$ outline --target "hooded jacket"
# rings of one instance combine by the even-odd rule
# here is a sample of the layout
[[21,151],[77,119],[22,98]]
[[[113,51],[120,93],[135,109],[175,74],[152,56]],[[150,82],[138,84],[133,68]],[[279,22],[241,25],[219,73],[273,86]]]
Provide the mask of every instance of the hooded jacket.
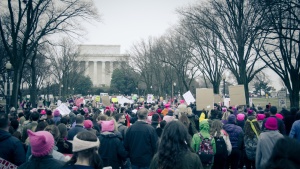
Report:
[[18,166],[25,162],[25,151],[23,146],[20,140],[19,140],[15,137],[14,137],[8,132],[4,130],[0,129],[0,157]]
[[104,132],[100,134],[99,139],[101,143],[99,150],[99,155],[100,155],[103,162],[103,166],[105,167],[108,166],[112,166],[113,169],[120,169],[118,168],[122,165],[122,161],[126,161],[126,157],[128,156],[128,152],[125,149],[122,143],[120,138],[115,134],[111,132]]
[[[210,135],[209,131],[210,127],[209,129],[209,124],[207,119],[203,120],[202,120],[200,124],[200,131],[201,135],[205,138],[210,138],[211,136],[212,140],[211,143],[212,143],[214,155],[216,152],[216,147],[214,137]],[[194,151],[198,153],[199,147],[202,141],[199,135],[199,133],[197,133],[193,135],[192,141],[191,145]]]
[[[226,123],[223,127],[223,129],[228,133],[229,137],[232,147],[233,148],[237,148],[241,150],[242,150],[243,142],[244,133],[241,127],[235,124],[235,119],[230,119],[229,117],[227,124]],[[234,116],[233,114],[232,117]]]

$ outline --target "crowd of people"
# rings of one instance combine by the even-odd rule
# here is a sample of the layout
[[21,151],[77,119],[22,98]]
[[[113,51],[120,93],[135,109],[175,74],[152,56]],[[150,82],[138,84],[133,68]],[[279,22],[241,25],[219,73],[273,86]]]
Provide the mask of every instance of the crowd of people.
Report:
[[70,104],[70,113],[63,116],[59,110],[41,106],[34,108],[30,106],[20,109],[12,108],[9,113],[0,109],[0,158],[9,162],[21,169],[57,169],[61,168],[70,169],[98,169],[102,168],[123,169],[227,169],[280,169],[288,168],[293,169],[300,168],[300,159],[297,154],[300,150],[300,111],[296,108],[278,110],[275,106],[268,105],[263,109],[262,107],[246,106],[226,107],[215,104],[214,108],[208,111],[204,110],[198,111],[194,103],[187,105],[184,100],[173,102],[163,103],[158,101],[154,103],[138,102],[123,105],[113,104],[100,109],[93,107],[89,104],[77,106]]

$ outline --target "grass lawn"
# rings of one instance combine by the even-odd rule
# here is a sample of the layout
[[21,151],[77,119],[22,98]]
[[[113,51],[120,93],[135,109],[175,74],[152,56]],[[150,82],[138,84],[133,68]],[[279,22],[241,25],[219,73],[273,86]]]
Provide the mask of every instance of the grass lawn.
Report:
[[[264,109],[266,105],[270,103],[271,103],[272,106],[276,106],[279,110],[281,109],[277,107],[279,106],[278,103],[278,98],[252,98],[252,101],[255,106],[261,105],[259,106],[262,106]],[[286,103],[287,109],[290,109],[290,102],[289,98],[286,98]]]

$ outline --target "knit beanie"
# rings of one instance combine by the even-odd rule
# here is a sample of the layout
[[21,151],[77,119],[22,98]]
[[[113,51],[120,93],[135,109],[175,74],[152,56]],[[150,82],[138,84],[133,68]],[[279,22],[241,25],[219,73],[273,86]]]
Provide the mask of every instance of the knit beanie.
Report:
[[253,115],[253,110],[249,109],[248,111],[247,109],[248,116],[249,116]]
[[33,156],[40,157],[44,156],[49,155],[49,154],[52,150],[54,146],[54,139],[51,133],[50,132],[44,131],[32,132],[31,130],[27,130],[31,147],[31,152]]
[[114,121],[112,120],[108,121],[101,121],[101,132],[110,132],[114,131]]
[[237,120],[239,121],[243,121],[245,117],[245,115],[243,113],[239,113],[237,116]]
[[43,109],[44,110],[41,110],[40,114],[43,115],[47,114],[45,113],[47,112]]
[[93,124],[91,120],[84,120],[84,128],[89,129],[93,127]]
[[55,111],[54,109],[54,116],[56,117],[60,116],[60,112],[57,108]]
[[283,118],[284,118],[282,114],[277,113],[275,116],[280,119],[283,120]]
[[185,103],[185,100],[180,100],[181,105],[182,104]]
[[226,106],[225,108],[224,106],[222,109],[222,112],[226,112],[227,110]]
[[228,123],[233,124],[237,123],[236,122],[236,116],[232,114],[231,113],[228,117]]
[[277,130],[278,128],[278,123],[276,118],[274,117],[271,117],[267,118],[267,119],[265,123],[265,128],[269,130]]
[[260,121],[264,120],[265,119],[265,115],[263,114],[257,114],[257,120]]

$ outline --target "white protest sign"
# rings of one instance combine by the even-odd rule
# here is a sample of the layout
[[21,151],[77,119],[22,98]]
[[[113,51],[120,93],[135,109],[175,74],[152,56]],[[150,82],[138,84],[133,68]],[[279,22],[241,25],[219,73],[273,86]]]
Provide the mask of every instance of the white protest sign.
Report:
[[153,95],[152,94],[148,94],[147,97],[147,103],[153,103],[154,102],[153,99]]
[[71,111],[65,104],[62,104],[55,109],[58,109],[59,110],[61,115],[64,116],[68,115]]
[[230,105],[230,98],[224,98],[224,106],[229,107]]
[[18,167],[12,163],[0,157],[0,169],[17,169]]
[[183,93],[183,97],[185,101],[189,106],[190,103],[194,103],[195,102],[195,98],[194,97],[190,91],[186,92],[184,95]]
[[57,102],[57,106],[60,106],[62,102],[63,101],[59,100]]
[[282,107],[286,106],[286,91],[278,91],[277,95],[278,99],[278,106],[282,108]]

